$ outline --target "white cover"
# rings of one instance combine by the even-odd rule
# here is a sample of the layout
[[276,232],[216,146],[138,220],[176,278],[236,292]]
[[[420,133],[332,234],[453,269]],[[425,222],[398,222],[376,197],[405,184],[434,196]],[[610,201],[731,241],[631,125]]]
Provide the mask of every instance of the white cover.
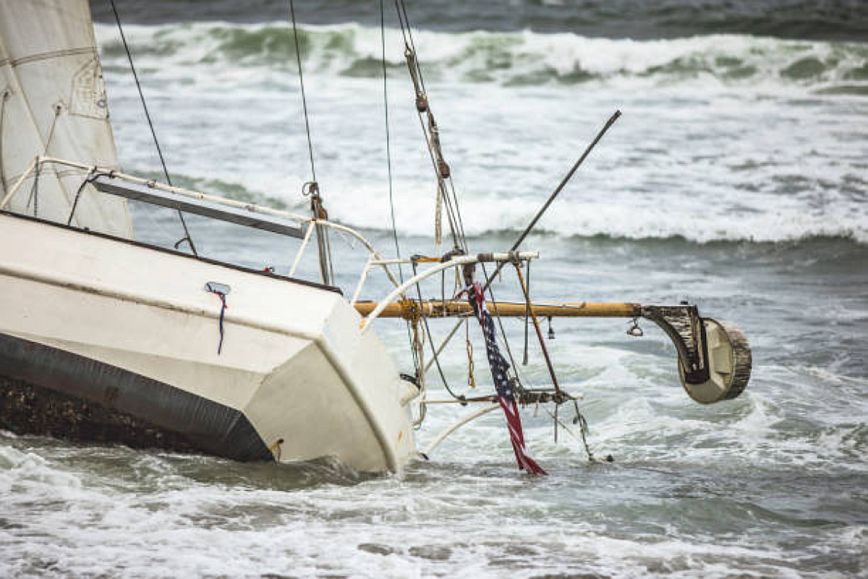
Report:
[[[15,182],[37,155],[53,156],[86,164],[118,168],[115,144],[110,124],[105,89],[87,0],[0,0],[0,98],[2,110],[0,156],[3,181],[0,185],[0,197]],[[78,204],[74,224],[93,230],[132,238],[132,224],[125,200],[97,192],[87,185]],[[66,223],[74,197],[83,179],[83,172],[65,167],[46,165],[38,181],[38,217]],[[31,194],[33,179],[28,179],[6,209],[33,215],[34,209]]]

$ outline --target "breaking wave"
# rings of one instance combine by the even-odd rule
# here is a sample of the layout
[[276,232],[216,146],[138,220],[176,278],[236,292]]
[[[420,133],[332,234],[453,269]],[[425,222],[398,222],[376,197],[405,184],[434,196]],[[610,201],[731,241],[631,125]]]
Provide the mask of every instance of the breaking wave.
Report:
[[[792,40],[736,35],[714,35],[658,40],[591,38],[568,33],[539,33],[526,30],[513,32],[474,31],[457,33],[420,31],[415,36],[425,73],[434,79],[476,83],[496,83],[505,85],[572,84],[596,81],[638,80],[654,83],[713,79],[726,84],[760,83],[814,87],[827,93],[868,95],[868,45],[856,43]],[[138,58],[159,66],[220,65],[293,69],[296,51],[290,26],[282,24],[236,24],[223,22],[126,27]],[[381,74],[379,29],[355,24],[321,26],[305,25],[300,31],[300,44],[306,67],[311,71],[350,77],[376,77]],[[104,24],[96,26],[107,66],[123,66],[123,50],[113,28]],[[388,65],[393,68],[403,67],[402,43],[399,30],[387,30]]]
[[[582,107],[631,105],[638,113],[626,141],[612,143],[612,158],[584,169],[583,196],[565,195],[539,228],[564,238],[665,239],[679,238],[694,242],[791,242],[816,238],[842,238],[868,245],[861,121],[868,89],[868,44],[722,35],[644,41],[585,37],[569,33],[509,32],[447,32],[422,30],[415,35],[427,82],[438,91],[453,90],[457,100],[490,102],[491,116],[466,115],[476,125],[469,130],[445,126],[447,156],[455,165],[465,228],[469,235],[521,231],[541,203],[537,188],[547,177],[530,169],[550,168],[548,127],[539,115],[549,109],[574,110],[579,101],[574,86],[588,87]],[[126,30],[138,64],[156,94],[174,101],[165,123],[197,132],[202,126],[189,123],[203,95],[244,116],[244,122],[218,122],[203,129],[212,141],[199,160],[196,147],[186,147],[180,170],[193,178],[209,175],[209,179],[190,186],[283,208],[304,210],[297,189],[307,178],[300,148],[284,167],[287,143],[278,137],[292,122],[285,106],[287,92],[297,90],[293,36],[288,25],[201,22],[185,24],[129,25]],[[380,30],[374,26],[346,25],[305,25],[300,32],[307,79],[328,85],[316,114],[322,168],[331,216],[352,226],[382,231],[389,222],[379,122],[360,120],[359,107],[380,102]],[[396,173],[397,219],[402,235],[432,235],[434,219],[433,185],[409,167]],[[96,26],[107,70],[119,77],[126,75],[126,56],[111,25]],[[509,124],[522,133],[508,138],[535,146],[519,147],[490,139],[506,114],[514,112],[529,122]],[[389,64],[396,78],[406,83],[400,32],[388,29]],[[403,143],[418,143],[416,134],[396,123],[394,129]],[[218,146],[248,129],[246,147]],[[754,145],[744,139],[755,123],[764,123]],[[138,134],[117,122],[115,127],[132,143]],[[426,160],[407,151],[402,168]],[[135,95],[132,86],[121,84],[112,95]],[[266,161],[252,170],[242,160],[255,157]],[[617,187],[605,172],[619,167]],[[450,121],[466,113],[453,104]],[[541,91],[505,87],[546,85]],[[852,102],[823,94],[855,95]],[[663,143],[640,152],[643,141]],[[830,112],[830,101],[847,110]],[[219,151],[226,155],[215,163],[211,155]]]
[[[833,204],[824,211],[811,215],[799,204],[741,212],[726,206],[718,210],[672,209],[679,204],[653,203],[638,197],[631,201],[628,195],[600,201],[566,197],[559,199],[536,228],[536,233],[567,238],[594,238],[598,240],[613,240],[709,243],[806,243],[838,241],[868,246],[868,220],[849,203]],[[527,197],[505,197],[469,193],[459,196],[466,234],[473,237],[505,234],[511,239],[523,230],[540,206],[542,199]],[[387,231],[388,202],[383,185],[330,181],[328,194],[331,218],[348,225],[372,231]],[[409,190],[396,199],[398,229],[403,236],[432,236],[434,224],[434,203],[428,188],[421,185],[416,189]],[[289,195],[265,195],[238,184],[216,179],[197,179],[179,175],[176,179],[193,188],[244,201],[250,201],[303,214],[307,214],[306,201]],[[282,188],[262,184],[263,190],[278,190]]]
[[[637,206],[635,211],[626,210],[627,205],[620,203],[594,203],[560,200],[557,205],[541,222],[536,231],[566,237],[595,237],[632,240],[668,240],[678,238],[697,243],[728,242],[795,242],[816,239],[845,239],[868,245],[868,222],[860,216],[834,215],[805,215],[800,209],[744,215],[722,212],[701,212],[693,214],[669,211],[659,206]],[[470,197],[461,201],[467,235],[478,236],[499,233],[517,234],[523,230],[538,208],[541,202],[528,199],[501,201]],[[382,205],[363,204],[352,194],[331,190],[335,218],[355,226],[376,229],[384,229],[385,199]],[[433,208],[412,202],[411,207],[399,205],[399,230],[404,234],[432,235],[433,231]]]
[[[407,3],[414,24],[425,28],[453,32],[466,32],[482,24],[487,30],[500,31],[531,30],[545,32],[567,31],[588,36],[641,39],[682,37],[699,34],[748,34],[789,38],[863,41],[868,27],[868,5],[862,0],[827,0],[820,2],[785,0],[730,0],[726,2],[702,0],[657,0],[653,2],[638,2],[634,0],[478,0],[462,3],[446,0]],[[269,0],[249,0],[243,3],[232,0],[151,0],[141,3],[127,2],[123,9],[125,21],[143,24],[154,24],[181,21],[209,21],[254,22],[285,21],[288,15],[286,3]],[[360,2],[356,0],[295,0],[296,11],[304,21],[313,24],[332,24],[340,22],[358,22],[373,26],[379,25],[379,13],[375,2]],[[110,7],[105,2],[95,2],[92,7],[95,18],[105,22],[114,22]],[[386,17],[388,22],[393,22],[394,12],[388,5]]]

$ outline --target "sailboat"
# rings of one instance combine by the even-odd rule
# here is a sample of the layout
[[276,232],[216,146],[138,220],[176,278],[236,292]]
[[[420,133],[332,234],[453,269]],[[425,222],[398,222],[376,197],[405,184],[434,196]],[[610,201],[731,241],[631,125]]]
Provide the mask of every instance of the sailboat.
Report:
[[[514,316],[532,320],[539,334],[538,317],[641,317],[657,323],[676,345],[681,380],[690,397],[704,404],[735,398],[748,384],[751,362],[747,340],[735,326],[700,316],[696,307],[584,302],[533,303],[521,278],[522,267],[538,256],[520,248],[524,235],[509,251],[470,253],[462,236],[445,255],[386,258],[357,230],[328,219],[315,182],[307,186],[312,214],[302,215],[199,192],[123,172],[119,167],[104,84],[87,0],[47,0],[40,2],[0,1],[0,427],[17,432],[210,454],[235,460],[293,462],[332,457],[362,472],[399,472],[420,454],[414,437],[430,402],[425,378],[442,353],[444,343],[427,358],[422,336],[431,317],[478,318],[488,333],[488,352],[496,385],[499,375],[517,403],[575,403],[576,398],[560,389],[548,354],[553,390],[527,390],[497,357],[494,317]],[[252,269],[199,256],[189,235],[173,248],[158,247],[136,240],[129,200],[221,221],[298,239],[297,255],[286,274]],[[454,234],[461,226],[454,214],[457,198],[448,190],[449,170],[439,150],[439,140],[410,35],[406,48],[418,113],[425,119],[440,198]],[[328,251],[329,230],[354,238],[368,253],[351,297],[334,285]],[[403,318],[413,335],[414,375],[402,375],[373,327],[378,318]],[[497,270],[515,265],[526,300],[517,304],[484,300],[492,276],[474,280],[474,269],[488,263]],[[463,294],[425,300],[419,288],[422,281],[446,271],[457,271],[467,284]],[[381,271],[394,289],[376,301],[361,300],[367,277]],[[478,415],[498,407],[499,393],[456,401],[484,406],[437,437],[437,442]],[[299,278],[301,260],[315,245],[321,265],[318,281]],[[415,274],[404,281],[395,271],[401,265],[412,265]],[[519,466],[531,470],[529,462],[516,449]],[[403,31],[406,12],[399,9]]]

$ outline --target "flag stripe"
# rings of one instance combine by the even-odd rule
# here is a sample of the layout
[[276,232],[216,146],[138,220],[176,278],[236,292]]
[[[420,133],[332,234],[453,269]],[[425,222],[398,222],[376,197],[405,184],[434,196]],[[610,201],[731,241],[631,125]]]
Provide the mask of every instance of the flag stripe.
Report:
[[497,344],[493,319],[485,306],[485,300],[482,288],[478,282],[473,282],[470,300],[482,329],[485,340],[487,356],[499,402],[506,420],[511,443],[516,457],[518,468],[533,474],[547,474],[529,455],[525,445],[520,415],[511,385],[508,378],[509,365],[501,354]]

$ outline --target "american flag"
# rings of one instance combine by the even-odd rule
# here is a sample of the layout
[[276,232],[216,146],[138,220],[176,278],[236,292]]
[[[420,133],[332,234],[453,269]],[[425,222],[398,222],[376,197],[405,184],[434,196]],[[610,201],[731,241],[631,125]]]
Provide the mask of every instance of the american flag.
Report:
[[519,468],[535,475],[543,475],[547,474],[529,455],[525,444],[519,410],[514,396],[513,387],[508,378],[509,365],[501,354],[496,341],[494,322],[485,305],[485,299],[483,290],[479,282],[474,282],[472,286],[471,304],[479,321],[485,338],[487,355],[499,403],[505,415],[511,441]]

